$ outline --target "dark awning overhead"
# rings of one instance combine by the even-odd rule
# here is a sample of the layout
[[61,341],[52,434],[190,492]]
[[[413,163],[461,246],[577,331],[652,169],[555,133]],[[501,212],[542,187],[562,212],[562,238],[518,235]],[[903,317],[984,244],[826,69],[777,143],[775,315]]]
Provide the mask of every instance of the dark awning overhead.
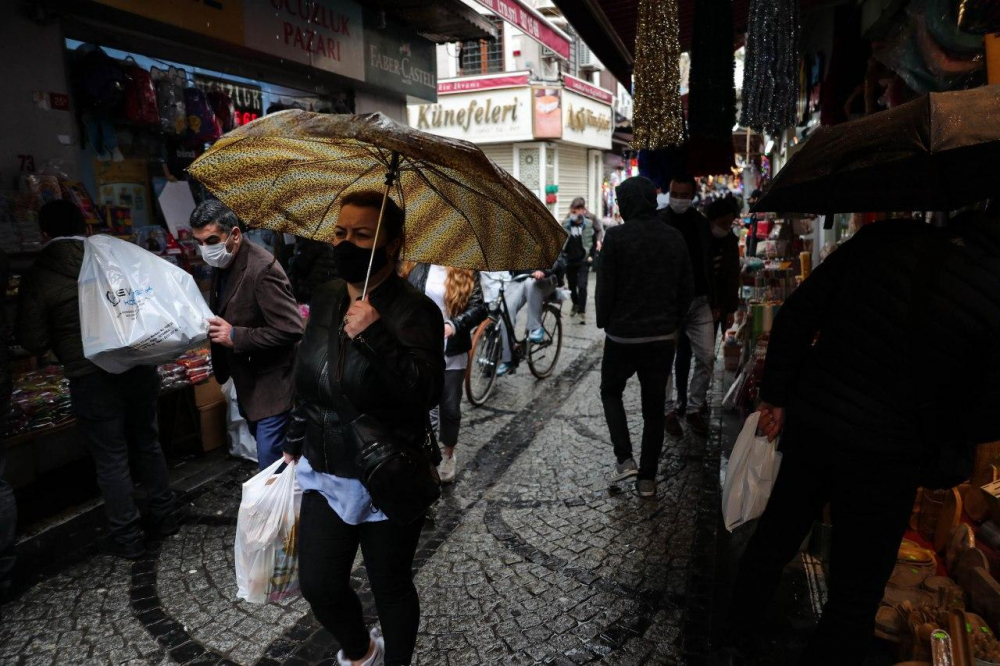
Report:
[[444,43],[477,39],[496,39],[499,35],[494,25],[486,18],[460,0],[368,0],[361,3],[368,6],[384,9],[387,14],[395,17],[431,41],[438,43]]

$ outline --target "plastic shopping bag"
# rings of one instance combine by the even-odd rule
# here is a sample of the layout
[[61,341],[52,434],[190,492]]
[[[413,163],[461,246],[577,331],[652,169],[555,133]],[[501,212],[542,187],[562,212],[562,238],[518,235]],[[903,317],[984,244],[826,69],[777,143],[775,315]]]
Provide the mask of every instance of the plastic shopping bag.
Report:
[[295,476],[296,464],[289,465],[279,474],[275,473],[284,461],[280,459],[243,484],[242,499],[238,514],[235,548],[235,566],[238,589],[237,597],[255,603],[281,600],[297,593],[299,588],[297,543],[299,514],[302,493]]
[[213,316],[191,275],[179,267],[131,243],[103,234],[85,240],[85,253],[78,281],[79,303],[84,355],[104,370],[117,374],[139,365],[153,365],[172,360],[193,345],[207,339],[208,319]]
[[239,405],[233,380],[229,379],[222,387],[222,392],[227,401],[227,427],[229,442],[229,453],[233,456],[257,462],[257,450],[256,441],[249,429],[248,423],[240,413]]
[[761,516],[766,506],[779,471],[782,455],[777,449],[779,438],[770,443],[766,437],[757,435],[760,412],[755,412],[748,417],[735,445],[728,464],[723,492],[722,508],[726,528],[731,531],[741,524]]

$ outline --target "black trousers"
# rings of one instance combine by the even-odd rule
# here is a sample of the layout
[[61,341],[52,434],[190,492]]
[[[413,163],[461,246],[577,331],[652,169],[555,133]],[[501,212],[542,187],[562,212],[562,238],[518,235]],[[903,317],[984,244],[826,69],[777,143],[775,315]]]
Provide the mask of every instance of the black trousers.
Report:
[[168,469],[158,436],[157,419],[157,401],[161,381],[155,367],[141,366],[117,375],[101,371],[69,380],[73,411],[94,460],[111,536],[120,541],[126,542],[141,538],[140,516],[133,497],[134,488],[130,472],[129,456],[135,456],[143,486],[149,499],[149,510],[155,520],[164,516],[174,507],[174,496],[169,487]]
[[[13,581],[11,577],[16,558],[15,553],[17,517],[17,511],[13,489],[4,479],[5,469],[5,444],[0,437],[0,593],[10,587]],[[5,418],[0,417],[0,429],[5,425]],[[10,403],[8,398],[5,405],[9,408]]]
[[316,618],[338,640],[347,659],[360,660],[368,652],[370,638],[364,623],[361,602],[350,584],[352,567],[360,544],[386,645],[385,665],[405,665],[410,663],[415,647],[420,615],[419,601],[413,581],[412,566],[423,520],[404,526],[388,521],[350,525],[342,521],[321,494],[310,491],[303,495],[300,514],[299,567],[301,592],[310,605]]
[[447,447],[456,447],[461,423],[461,401],[466,370],[445,370],[444,385],[439,406],[433,409],[430,414],[432,427],[437,430],[440,444]]
[[638,375],[641,392],[642,413],[644,422],[638,479],[654,480],[664,440],[664,434],[666,386],[670,373],[674,351],[673,343],[669,341],[635,344],[620,344],[606,338],[601,373],[601,398],[615,454],[619,463],[633,456],[623,396],[628,380],[634,375]]
[[796,431],[785,437],[782,465],[766,509],[741,561],[729,614],[728,633],[743,648],[752,651],[754,638],[762,627],[764,612],[777,588],[783,568],[794,556],[827,501],[831,506],[833,531],[828,600],[817,628],[799,662],[804,666],[848,666],[862,663],[873,635],[875,614],[896,562],[898,549],[911,512],[918,485],[918,471],[912,460],[880,460],[863,451],[853,451],[843,442],[825,442],[819,430]]
[[578,265],[567,265],[566,274],[569,288],[571,295],[572,302],[577,312],[585,313],[588,296],[588,286],[589,264],[585,262]]

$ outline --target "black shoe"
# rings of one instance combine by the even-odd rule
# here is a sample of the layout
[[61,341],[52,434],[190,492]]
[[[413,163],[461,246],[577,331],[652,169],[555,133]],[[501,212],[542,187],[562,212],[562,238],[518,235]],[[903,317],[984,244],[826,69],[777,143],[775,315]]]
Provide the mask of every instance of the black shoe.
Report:
[[698,411],[687,416],[686,419],[687,423],[691,426],[692,431],[701,436],[707,435],[709,431],[708,423],[705,417]]
[[136,560],[142,557],[146,553],[146,549],[141,538],[127,541],[122,541],[110,536],[101,539],[100,548],[103,553],[130,560]]
[[667,433],[674,437],[681,437],[684,433],[681,425],[679,416],[677,411],[673,411],[667,414],[665,422],[665,428]]
[[147,537],[153,539],[164,539],[175,534],[179,531],[179,517],[177,512],[172,512],[163,517],[152,521],[146,531]]

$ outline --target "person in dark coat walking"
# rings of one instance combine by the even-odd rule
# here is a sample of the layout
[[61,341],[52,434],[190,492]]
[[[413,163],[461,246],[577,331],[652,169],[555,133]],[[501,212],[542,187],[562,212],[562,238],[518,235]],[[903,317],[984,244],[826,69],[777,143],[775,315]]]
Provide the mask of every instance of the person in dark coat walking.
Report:
[[692,176],[679,175],[672,180],[669,187],[669,205],[660,211],[662,221],[677,230],[683,235],[692,267],[694,283],[694,300],[682,323],[682,332],[688,337],[695,356],[695,368],[687,404],[673,401],[672,383],[667,385],[666,424],[667,432],[676,437],[683,434],[679,418],[686,414],[686,420],[694,432],[706,436],[709,427],[701,409],[707,402],[707,396],[712,378],[715,359],[715,328],[718,310],[715,300],[714,278],[712,269],[713,237],[705,217],[692,206],[697,187]]
[[209,305],[216,317],[210,320],[209,332],[214,373],[221,384],[233,378],[240,410],[257,442],[258,464],[262,470],[281,457],[294,394],[293,371],[297,343],[302,336],[303,323],[289,282],[276,258],[256,244],[245,241],[236,215],[218,200],[209,200],[199,205],[191,215],[191,227],[206,263],[214,267]]
[[[84,356],[77,284],[83,261],[86,228],[81,211],[69,201],[55,200],[44,205],[39,213],[39,225],[49,240],[21,285],[18,304],[17,339],[24,348],[35,353],[53,350],[69,380],[73,412],[88,449],[94,460],[109,527],[108,537],[101,544],[103,550],[120,557],[136,560],[145,553],[144,536],[169,536],[177,531],[174,495],[170,489],[167,465],[159,440],[157,424],[157,407],[160,379],[155,366],[138,366],[120,374],[111,374],[99,368]],[[148,523],[145,535],[133,494],[130,459],[137,464],[148,501]]]
[[[960,238],[951,243],[922,222],[893,220],[867,225],[816,268],[782,306],[773,324],[761,387],[761,429],[772,439],[781,434],[782,465],[768,505],[742,559],[730,611],[729,632],[737,646],[752,653],[765,607],[774,594],[783,566],[793,557],[824,505],[829,502],[835,524],[828,598],[820,622],[799,663],[811,666],[861,664],[873,633],[875,613],[893,569],[918,486],[956,484],[971,472],[972,444],[1000,440],[996,405],[1000,403],[1000,359],[995,342],[1000,334],[1000,221],[975,213],[962,221]],[[939,478],[946,469],[954,472],[944,484]]]
[[292,286],[294,295],[299,303],[310,303],[313,293],[321,286],[330,282],[338,277],[336,266],[333,255],[333,248],[332,244],[305,238],[298,238],[296,242],[295,251],[289,262],[288,276]]
[[404,268],[404,275],[412,285],[431,299],[439,308],[444,318],[444,352],[446,365],[441,403],[431,411],[431,423],[443,448],[443,456],[438,472],[442,483],[454,482],[457,471],[457,460],[455,454],[461,422],[461,399],[471,346],[472,334],[488,315],[483,296],[478,272],[469,270],[426,264],[411,264]]
[[[732,225],[737,213],[735,198],[728,197],[714,200],[705,210],[712,236],[712,249],[713,301],[717,307],[713,314],[716,335],[713,335],[713,351],[719,330],[724,331],[732,326],[739,303],[740,275],[739,241],[733,232]],[[677,405],[678,412],[686,406],[688,399],[688,380],[691,366],[692,348],[687,332],[681,331],[678,337],[675,365],[675,383],[678,396]],[[707,401],[701,405],[702,414],[707,416],[709,407]]]
[[[656,214],[656,193],[654,183],[643,177],[633,177],[617,187],[617,197],[624,223],[607,231],[600,260],[600,277],[596,291],[597,324],[606,334],[601,374],[601,398],[616,458],[612,478],[613,483],[634,476],[640,497],[654,497],[656,492],[655,479],[664,438],[664,401],[673,358],[675,335],[693,299],[693,280],[690,260],[681,233],[661,223]],[[637,374],[640,381],[644,424],[640,464],[634,462],[623,397],[628,379]]]
[[570,204],[570,214],[562,224],[568,235],[562,253],[566,269],[566,275],[573,305],[572,315],[579,318],[579,323],[585,323],[586,306],[588,297],[588,277],[591,265],[602,248],[604,230],[601,221],[595,216],[587,211],[585,198],[578,197]]

